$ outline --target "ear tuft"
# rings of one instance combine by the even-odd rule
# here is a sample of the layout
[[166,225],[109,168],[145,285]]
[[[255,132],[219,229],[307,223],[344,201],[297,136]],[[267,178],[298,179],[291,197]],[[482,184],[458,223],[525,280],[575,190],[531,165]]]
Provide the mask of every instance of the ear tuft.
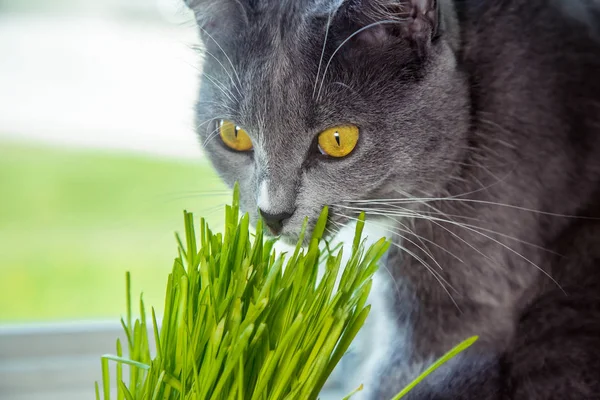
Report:
[[406,35],[416,42],[431,42],[437,35],[439,31],[439,14],[440,10],[437,0],[409,0],[407,6],[410,6],[407,24],[405,25]]

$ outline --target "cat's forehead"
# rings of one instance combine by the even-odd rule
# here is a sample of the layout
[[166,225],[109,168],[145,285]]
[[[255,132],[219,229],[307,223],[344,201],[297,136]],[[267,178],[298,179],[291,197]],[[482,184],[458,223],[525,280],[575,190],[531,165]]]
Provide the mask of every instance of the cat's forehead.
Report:
[[[317,72],[321,48],[309,48],[308,38],[304,35],[304,41],[286,41],[276,40],[267,32],[256,29],[255,33],[229,43],[219,42],[221,49],[212,49],[210,55],[205,56],[205,71],[210,78],[203,78],[212,95],[233,108],[246,120],[266,119],[270,121],[280,118],[276,123],[288,125],[298,118],[305,117],[312,103],[315,88],[321,83],[317,76]],[[218,80],[217,88],[209,79]]]
[[322,45],[323,36],[330,16],[329,7],[322,7],[321,4],[330,0],[239,0],[243,7],[233,7],[215,17],[215,21],[209,24],[204,33],[209,33],[208,37],[204,36],[204,44],[210,49],[215,50],[215,55],[219,56],[220,47],[225,48],[228,53],[233,53],[240,63],[246,64],[252,61],[262,61],[266,58],[276,57],[281,61],[286,54],[290,58],[307,57],[306,51],[312,51],[319,41]]
[[225,33],[216,29],[202,38],[208,50],[204,67],[207,74],[204,78],[205,99],[226,105],[223,114],[248,128],[266,132],[282,129],[302,131],[337,123],[341,119],[351,119],[369,102],[375,104],[398,96],[399,86],[391,83],[405,75],[408,70],[403,62],[403,51],[395,49],[392,58],[378,47],[367,48],[359,42],[348,42],[349,37],[340,21],[333,21],[331,15],[315,9],[316,1],[277,2],[265,0],[257,2],[257,13],[248,16],[249,22],[239,21],[240,31],[234,31],[228,24]]

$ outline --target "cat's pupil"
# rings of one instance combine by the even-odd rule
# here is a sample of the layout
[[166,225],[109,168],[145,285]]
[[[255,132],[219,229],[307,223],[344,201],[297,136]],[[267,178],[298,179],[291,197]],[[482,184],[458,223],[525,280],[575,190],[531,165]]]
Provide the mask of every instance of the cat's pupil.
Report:
[[340,136],[339,132],[336,131],[334,134],[335,139],[339,147],[341,144]]
[[235,134],[234,132],[236,139],[238,136],[238,135],[240,128],[241,127],[237,126],[235,128]]

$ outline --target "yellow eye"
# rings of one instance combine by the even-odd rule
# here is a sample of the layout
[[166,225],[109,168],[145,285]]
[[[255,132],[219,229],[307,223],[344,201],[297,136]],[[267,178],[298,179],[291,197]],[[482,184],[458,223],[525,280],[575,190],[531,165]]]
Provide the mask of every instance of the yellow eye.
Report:
[[253,147],[252,141],[246,132],[241,128],[230,121],[220,120],[218,124],[219,133],[221,137],[223,142],[230,148],[234,150],[242,152],[251,150]]
[[339,126],[327,129],[320,134],[318,138],[318,144],[321,152],[329,156],[338,158],[347,156],[353,151],[357,144],[359,137],[359,127],[352,125],[345,125],[343,126]]

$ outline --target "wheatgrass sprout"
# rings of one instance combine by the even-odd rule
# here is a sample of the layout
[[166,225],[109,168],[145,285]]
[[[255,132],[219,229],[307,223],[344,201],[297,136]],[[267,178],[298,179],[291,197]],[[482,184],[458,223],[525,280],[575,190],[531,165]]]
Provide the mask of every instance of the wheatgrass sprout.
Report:
[[[378,262],[390,244],[383,238],[366,249],[362,236],[365,215],[360,215],[348,263],[342,267],[342,250],[323,250],[322,239],[327,219],[327,209],[320,215],[307,246],[303,248],[306,222],[293,254],[278,254],[274,249],[275,239],[264,239],[262,223],[258,222],[254,236],[249,231],[249,215],[239,216],[239,189],[235,186],[232,206],[226,206],[225,234],[212,232],[204,219],[200,219],[198,242],[193,215],[185,211],[185,238],[177,237],[179,253],[168,277],[163,318],[160,327],[153,307],[150,321],[146,315],[144,303],[140,300],[140,317],[133,322],[129,274],[127,274],[127,317],[121,320],[127,339],[125,346],[117,339],[116,354],[102,356],[102,398],[100,387],[96,382],[96,399],[110,399],[111,381],[108,361],[116,361],[116,374],[111,380],[116,386],[118,400],[175,399],[200,400],[234,400],[317,399],[320,391],[364,323],[370,308],[367,301]],[[154,336],[156,349],[150,350],[149,330]],[[320,264],[325,271],[321,280],[316,279]],[[130,367],[126,383],[123,364]],[[123,357],[123,346],[128,350],[128,358]]]

